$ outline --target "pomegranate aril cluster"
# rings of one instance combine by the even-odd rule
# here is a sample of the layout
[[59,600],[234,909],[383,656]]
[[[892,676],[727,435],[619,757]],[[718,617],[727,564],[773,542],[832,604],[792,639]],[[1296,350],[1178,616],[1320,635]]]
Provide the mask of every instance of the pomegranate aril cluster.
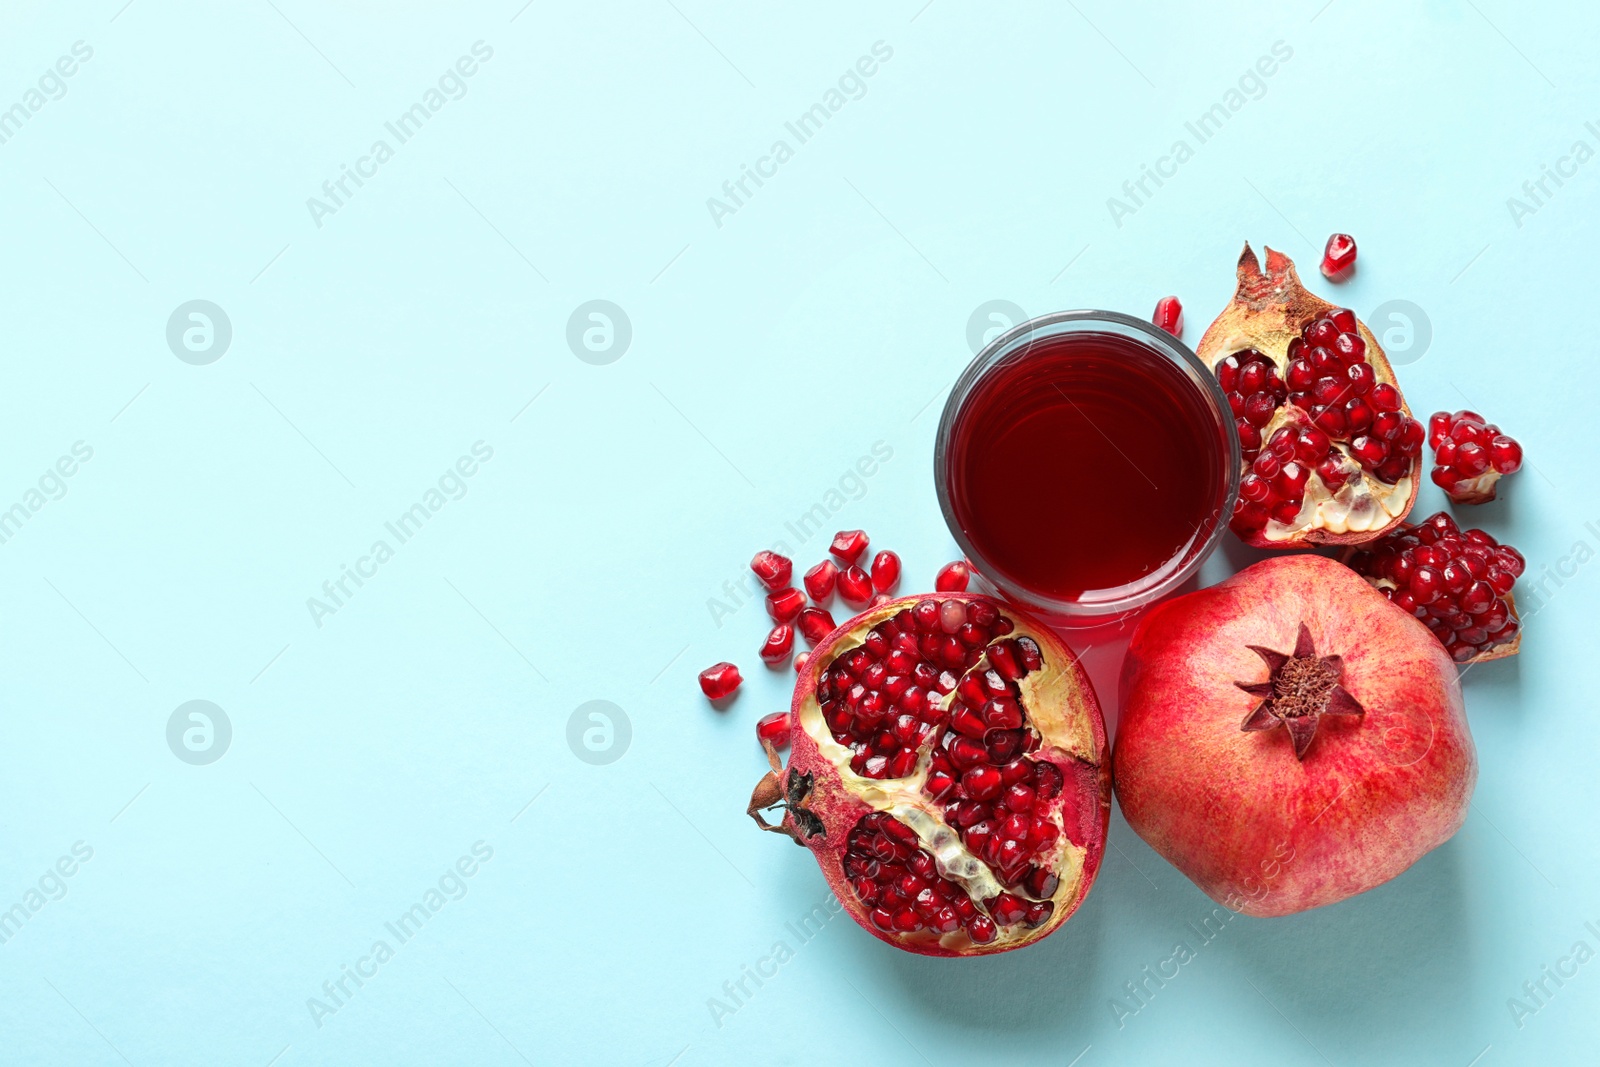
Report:
[[942,698],[955,689],[962,673],[977,665],[988,642],[1011,631],[1013,625],[990,604],[970,604],[926,598],[871,627],[859,646],[836,657],[819,676],[816,693],[825,720],[835,740],[851,749],[850,769],[867,778],[901,779],[915,772],[919,750],[947,720]]
[[1422,425],[1403,412],[1400,394],[1393,385],[1378,381],[1373,367],[1366,359],[1366,344],[1360,336],[1354,312],[1340,308],[1319,316],[1303,326],[1300,337],[1290,341],[1286,374],[1290,402],[1305,411],[1310,421],[1333,439],[1349,442],[1349,450],[1363,468],[1390,485],[1398,483],[1413,467],[1426,435]]
[[1216,365],[1215,372],[1229,402],[1246,460],[1252,458],[1262,447],[1261,429],[1267,425],[1288,394],[1288,386],[1278,374],[1271,358],[1255,349],[1246,349],[1225,358]]
[[1524,573],[1525,559],[1515,548],[1501,544],[1481,529],[1462,531],[1448,513],[1440,512],[1416,525],[1399,529],[1353,555],[1349,565],[1374,583],[1393,603],[1417,617],[1431,630],[1457,662],[1465,662],[1515,639],[1520,626],[1507,599],[1517,577]]
[[881,931],[907,934],[923,931],[944,935],[964,928],[973,942],[987,945],[999,935],[996,921],[978,908],[959,883],[939,875],[933,855],[920,847],[915,833],[903,823],[880,811],[863,816],[851,831],[842,866],[858,898],[869,908],[868,919]]
[[1271,519],[1288,526],[1294,524],[1302,508],[1306,488],[1312,471],[1334,492],[1358,475],[1356,469],[1332,443],[1327,434],[1313,426],[1284,426],[1276,430],[1264,448],[1254,456],[1246,473],[1241,480],[1239,496],[1235,503],[1230,525],[1239,533],[1248,534],[1260,529]]
[[[1463,410],[1453,413],[1437,412],[1429,419],[1428,440],[1435,453],[1435,465],[1430,478],[1448,493],[1454,503],[1479,503],[1495,499],[1494,481],[1521,468],[1523,457],[1521,445],[1474,411]],[[1496,475],[1483,485],[1484,475]]]
[[1040,737],[1024,716],[1017,681],[1043,666],[1039,646],[1028,637],[998,640],[986,650],[986,667],[963,675],[950,702],[949,724],[934,748],[924,792],[942,805],[945,821],[957,830],[965,847],[990,867],[1005,885],[1034,897],[1049,898],[1058,886],[1055,874],[1030,862],[1054,850],[1062,831],[1050,814],[1063,787],[1063,776],[1056,764],[1027,757],[1040,745]]

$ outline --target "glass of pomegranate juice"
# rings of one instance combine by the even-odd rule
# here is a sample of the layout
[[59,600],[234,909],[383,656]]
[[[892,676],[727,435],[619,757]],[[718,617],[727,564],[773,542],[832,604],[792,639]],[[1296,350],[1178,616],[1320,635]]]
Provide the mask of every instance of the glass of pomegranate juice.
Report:
[[1108,311],[1079,310],[1038,317],[999,336],[979,353],[957,382],[943,411],[935,453],[937,491],[947,524],[975,571],[1004,595],[1062,625],[1093,625],[1146,605],[1179,587],[1212,551],[1222,535],[1239,488],[1240,448],[1227,400],[1215,379],[1182,342],[1142,320]]

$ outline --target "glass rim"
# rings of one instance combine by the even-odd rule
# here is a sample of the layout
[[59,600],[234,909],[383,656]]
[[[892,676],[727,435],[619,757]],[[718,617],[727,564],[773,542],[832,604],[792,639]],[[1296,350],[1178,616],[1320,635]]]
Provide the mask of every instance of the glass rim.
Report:
[[[1241,479],[1242,451],[1226,396],[1214,375],[1180,339],[1142,319],[1114,311],[1079,309],[1049,313],[1015,325],[982,347],[958,377],[945,402],[936,436],[934,473],[939,504],[948,529],[975,570],[1007,598],[1071,626],[1098,624],[1148,605],[1180,587],[1214,553],[1226,531]],[[1182,563],[1161,574],[1158,580],[1098,590],[1095,600],[1062,600],[1029,590],[1010,580],[977,550],[958,522],[949,486],[949,448],[956,421],[978,382],[1003,360],[1036,339],[1094,331],[1109,332],[1141,343],[1181,370],[1197,386],[1215,417],[1224,448],[1223,494],[1206,540],[1191,547]]]

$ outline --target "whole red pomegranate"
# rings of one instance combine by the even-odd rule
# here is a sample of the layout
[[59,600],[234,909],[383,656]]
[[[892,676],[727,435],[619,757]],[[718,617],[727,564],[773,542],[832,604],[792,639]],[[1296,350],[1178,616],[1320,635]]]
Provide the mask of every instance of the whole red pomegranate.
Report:
[[1123,708],[1114,753],[1116,794],[1131,828],[1210,896],[1235,911],[1261,916],[1283,915],[1336,902],[1386,882],[1453,835],[1464,820],[1476,775],[1475,751],[1466,722],[1455,664],[1427,628],[1337,561],[1306,554],[1265,560],[1213,587],[1166,602],[1147,613],[1134,632],[1125,663]]
[[1410,416],[1391,366],[1375,336],[1350,310],[1330,304],[1305,289],[1288,257],[1268,247],[1264,273],[1247,243],[1237,264],[1237,294],[1202,337],[1195,354],[1215,373],[1233,410],[1244,462],[1239,495],[1229,523],[1237,535],[1254,547],[1284,549],[1316,544],[1356,544],[1372,540],[1401,521],[1416,499],[1425,427]]
[[[1101,863],[1109,818],[1110,786],[1105,728],[1091,683],[1072,652],[1044,626],[1000,601],[976,594],[944,593],[892,600],[847,621],[818,643],[798,679],[792,709],[788,768],[767,745],[773,769],[756,788],[749,811],[759,824],[811,849],[835,895],[859,924],[890,945],[929,956],[966,956],[1005,951],[1036,942],[1060,926],[1085,898]],[[760,812],[782,806],[785,812],[779,825],[768,824]]]

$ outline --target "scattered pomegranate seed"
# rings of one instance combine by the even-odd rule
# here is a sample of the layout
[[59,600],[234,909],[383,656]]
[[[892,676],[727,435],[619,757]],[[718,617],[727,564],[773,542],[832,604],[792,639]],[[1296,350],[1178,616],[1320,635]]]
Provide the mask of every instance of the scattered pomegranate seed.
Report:
[[867,573],[858,566],[852,564],[838,575],[837,589],[841,597],[849,603],[858,607],[867,603],[871,598],[873,591],[873,584]]
[[1436,463],[1430,475],[1435,484],[1444,489],[1454,503],[1475,504],[1495,500],[1497,480],[1520,469],[1523,457],[1521,445],[1474,411],[1462,410],[1454,413],[1438,412],[1429,419],[1428,440],[1435,452]]
[[970,574],[968,566],[964,560],[950,562],[937,572],[935,586],[938,592],[961,592],[967,590]]
[[1153,323],[1161,329],[1175,336],[1181,335],[1182,327],[1182,304],[1176,296],[1167,296],[1160,299],[1157,304],[1153,316]]
[[1526,566],[1523,556],[1511,546],[1502,545],[1481,529],[1462,531],[1450,515],[1442,511],[1413,526],[1403,526],[1354,554],[1349,564],[1397,606],[1413,614],[1431,630],[1458,664],[1483,656],[1514,640],[1521,625],[1507,596]]
[[786,623],[780,623],[773,628],[762,645],[759,654],[762,660],[770,666],[779,666],[788,656],[793,648],[795,632],[793,626]]
[[830,560],[824,560],[807,571],[804,576],[804,584],[813,601],[819,604],[833,592],[839,568]]
[[873,597],[868,606],[875,608],[891,602],[894,598],[885,593],[876,593]]
[[706,697],[713,701],[722,699],[733,693],[743,681],[738,669],[733,663],[721,662],[702,671],[699,675],[699,684]]
[[763,585],[769,590],[776,591],[781,590],[789,584],[792,572],[792,563],[790,559],[771,551],[764,550],[757,553],[751,561],[750,567]]
[[856,563],[867,549],[869,542],[868,537],[863,530],[838,531],[830,546],[830,552],[842,563],[848,566]]
[[795,657],[794,666],[797,674],[804,671],[806,665],[810,658],[810,652],[803,652]]
[[1340,233],[1335,233],[1329,237],[1321,264],[1321,273],[1331,280],[1343,277],[1355,263],[1357,254],[1356,243],[1351,235]]
[[885,550],[877,553],[871,564],[871,575],[873,587],[880,593],[887,593],[897,584],[901,573],[901,562],[897,554],[891,551]]
[[837,627],[830,612],[824,609],[809,606],[799,613],[796,624],[801,634],[813,647]]
[[789,712],[776,712],[760,719],[756,726],[758,739],[778,747],[785,747],[788,743],[791,730],[791,716]]
[[794,588],[785,588],[768,594],[765,599],[769,616],[779,623],[791,622],[806,606],[805,594]]

